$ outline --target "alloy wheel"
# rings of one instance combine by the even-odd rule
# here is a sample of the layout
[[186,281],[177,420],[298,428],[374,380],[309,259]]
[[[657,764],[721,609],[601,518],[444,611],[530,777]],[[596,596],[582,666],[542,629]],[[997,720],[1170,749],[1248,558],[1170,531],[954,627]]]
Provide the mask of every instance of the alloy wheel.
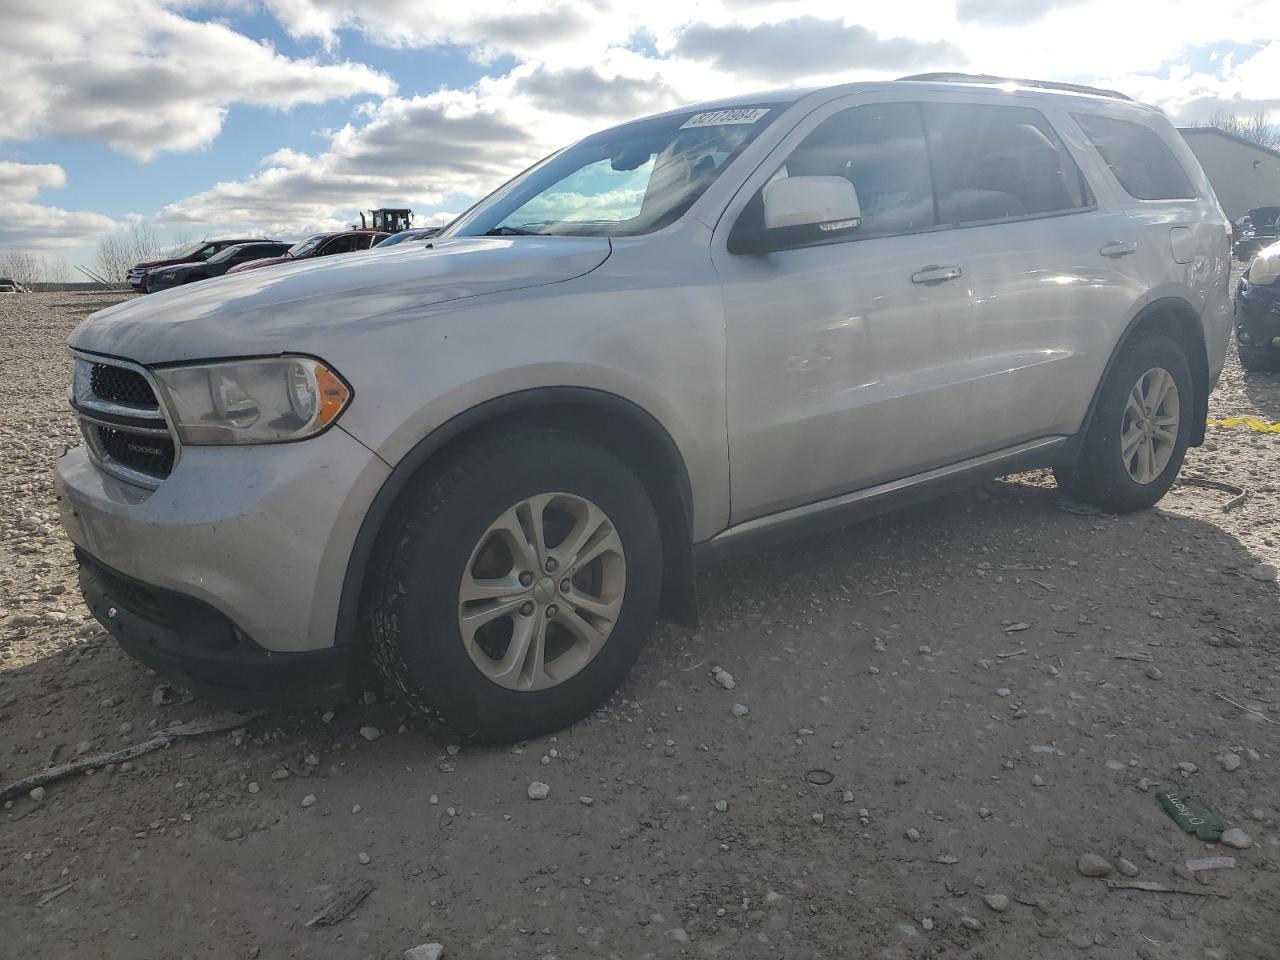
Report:
[[560,491],[526,498],[499,516],[480,537],[465,567],[459,590],[458,620],[462,642],[473,663],[490,681],[514,691],[538,691],[561,684],[585,668],[606,644],[621,612],[626,582],[626,565],[622,542],[606,514],[590,500]]
[[1130,390],[1123,414],[1120,437],[1121,456],[1127,473],[1136,483],[1145,485],[1154,482],[1162,473],[1176,451],[1179,427],[1180,404],[1177,386],[1172,375],[1166,369],[1155,367],[1144,372]]

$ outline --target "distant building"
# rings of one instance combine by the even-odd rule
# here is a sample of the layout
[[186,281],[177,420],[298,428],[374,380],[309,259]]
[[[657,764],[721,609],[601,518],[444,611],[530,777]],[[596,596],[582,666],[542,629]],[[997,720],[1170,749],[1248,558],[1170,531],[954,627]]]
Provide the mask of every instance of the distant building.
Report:
[[1190,127],[1179,130],[1201,164],[1226,214],[1233,222],[1245,215],[1250,209],[1263,206],[1280,206],[1280,151],[1260,146],[1247,139],[1214,127]]

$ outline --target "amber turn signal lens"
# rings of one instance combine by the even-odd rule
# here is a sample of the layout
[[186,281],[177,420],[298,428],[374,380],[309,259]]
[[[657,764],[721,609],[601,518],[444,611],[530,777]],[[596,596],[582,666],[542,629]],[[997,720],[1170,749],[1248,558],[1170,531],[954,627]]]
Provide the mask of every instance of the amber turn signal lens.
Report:
[[316,364],[314,372],[319,396],[319,407],[317,417],[319,423],[326,425],[330,423],[342,412],[350,397],[350,390],[335,374],[321,364]]

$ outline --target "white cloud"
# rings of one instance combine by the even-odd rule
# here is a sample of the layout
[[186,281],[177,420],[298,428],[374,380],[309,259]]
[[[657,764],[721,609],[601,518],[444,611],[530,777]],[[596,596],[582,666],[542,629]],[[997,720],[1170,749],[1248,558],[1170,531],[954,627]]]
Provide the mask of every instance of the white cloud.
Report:
[[48,0],[8,0],[4,8],[6,108],[0,114],[0,138],[22,140],[38,137],[65,137],[99,142],[144,161],[161,152],[206,148],[220,131],[229,106],[238,103],[278,109],[361,95],[389,95],[396,87],[388,77],[360,63],[287,57],[219,22],[190,20],[166,8],[162,0],[58,0],[57,16],[50,15]]
[[203,192],[160,210],[158,220],[174,223],[225,224],[238,223],[263,226],[276,234],[343,227],[359,209],[405,205],[419,209],[442,207],[452,198],[473,196],[539,158],[546,150],[532,130],[514,121],[501,105],[472,94],[448,92],[423,97],[386,99],[374,109],[362,127],[348,125],[332,135],[328,149],[316,156],[285,149],[266,157],[264,169],[243,180],[220,183]]
[[[65,0],[59,17],[40,16],[38,0],[8,0],[25,8],[6,18],[19,32],[8,40],[10,106],[0,117],[0,136],[75,136],[95,139],[139,157],[213,144],[229,105],[243,102],[278,108],[337,97],[372,95],[319,151],[282,147],[241,177],[221,182],[159,211],[159,221],[176,224],[263,229],[286,234],[348,225],[361,207],[409,205],[422,222],[461,208],[544,154],[597,128],[678,105],[782,84],[827,83],[949,69],[1097,83],[1158,104],[1179,121],[1203,120],[1214,110],[1280,109],[1280,32],[1265,5],[1252,0],[1221,0],[1210,18],[1197,0],[915,0],[911,3],[853,5],[825,0],[573,0],[475,0],[451,5],[412,0],[252,0]],[[418,49],[428,59],[442,43],[461,47],[490,74],[468,90],[408,91],[398,96],[389,77],[341,59],[343,41],[354,31],[376,46]],[[265,9],[296,39],[324,43],[329,53],[318,59],[288,58],[226,26],[187,18]],[[1257,40],[1257,49],[1239,49],[1241,38]]]
[[858,23],[850,24],[838,18],[824,19],[814,16],[800,16],[784,20],[753,25],[694,23],[680,33],[672,49],[673,54],[708,63],[735,76],[787,83],[806,77],[845,73],[853,68],[865,72],[881,71],[904,72],[961,65],[965,59],[963,52],[946,40],[923,41],[903,36],[882,36]]
[[71,248],[119,228],[120,224],[110,218],[94,212],[65,210],[32,202],[42,189],[63,187],[66,182],[65,170],[55,164],[29,164],[0,160],[0,246],[39,251]]

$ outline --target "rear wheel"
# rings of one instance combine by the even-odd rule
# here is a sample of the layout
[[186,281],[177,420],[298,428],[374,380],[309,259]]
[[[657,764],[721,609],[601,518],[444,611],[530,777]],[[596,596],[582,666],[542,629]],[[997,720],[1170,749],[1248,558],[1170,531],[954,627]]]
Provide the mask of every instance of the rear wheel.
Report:
[[1054,468],[1059,485],[1067,495],[1110,512],[1126,513],[1152,506],[1161,499],[1173,483],[1182,464],[1188,444],[1194,400],[1193,384],[1187,359],[1177,343],[1164,336],[1148,336],[1125,347],[1104,384],[1079,456],[1074,464]]
[[375,660],[386,681],[415,712],[438,715],[465,734],[493,742],[526,739],[564,727],[593,709],[617,687],[638,655],[655,614],[661,578],[659,524],[644,487],[625,465],[603,448],[576,435],[547,431],[488,441],[469,449],[403,499],[391,521],[371,588],[370,611]]

